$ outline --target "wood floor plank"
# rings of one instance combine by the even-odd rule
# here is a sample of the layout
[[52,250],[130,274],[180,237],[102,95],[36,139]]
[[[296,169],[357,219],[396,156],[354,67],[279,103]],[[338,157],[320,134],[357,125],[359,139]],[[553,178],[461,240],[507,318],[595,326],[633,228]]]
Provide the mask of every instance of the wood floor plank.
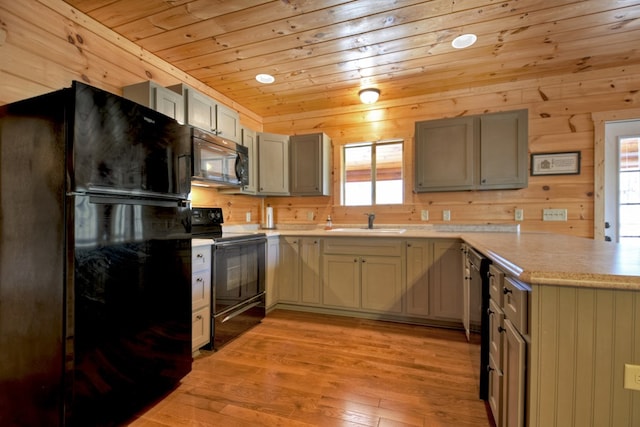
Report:
[[476,335],[469,344],[461,331],[293,311],[277,310],[268,315],[262,323],[216,352],[203,352],[195,358],[192,371],[175,390],[130,423],[131,427],[236,426],[304,426],[439,427],[490,427],[484,402],[478,399],[479,340]]

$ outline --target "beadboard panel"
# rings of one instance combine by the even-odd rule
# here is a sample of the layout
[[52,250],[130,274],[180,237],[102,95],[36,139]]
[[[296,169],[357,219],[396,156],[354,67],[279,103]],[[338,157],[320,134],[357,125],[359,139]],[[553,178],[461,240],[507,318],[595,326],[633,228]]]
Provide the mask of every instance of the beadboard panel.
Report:
[[607,427],[630,427],[640,425],[640,392],[623,389],[624,363],[640,364],[640,348],[634,346],[640,337],[640,326],[636,312],[640,314],[640,298],[635,292],[550,286],[534,286],[531,303],[531,321],[530,400],[531,404],[530,427],[598,426]]

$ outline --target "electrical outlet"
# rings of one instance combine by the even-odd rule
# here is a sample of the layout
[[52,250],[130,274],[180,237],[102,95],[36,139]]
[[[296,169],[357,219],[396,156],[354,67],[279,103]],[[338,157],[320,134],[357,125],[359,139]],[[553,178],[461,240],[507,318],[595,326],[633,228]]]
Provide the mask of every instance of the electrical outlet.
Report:
[[424,221],[428,221],[429,219],[429,211],[427,210],[421,210],[421,220]]
[[544,209],[543,212],[543,221],[567,221],[567,209]]
[[451,219],[451,215],[450,210],[443,210],[443,221],[450,221]]
[[636,390],[640,391],[640,365],[624,364],[624,389]]
[[312,211],[308,211],[307,214],[307,220],[312,221],[314,218],[314,212]]
[[523,221],[524,217],[523,213],[523,209],[519,208],[516,208],[514,213],[514,217],[515,221]]
[[247,223],[251,222],[251,212],[249,211],[247,212],[246,213],[246,221]]

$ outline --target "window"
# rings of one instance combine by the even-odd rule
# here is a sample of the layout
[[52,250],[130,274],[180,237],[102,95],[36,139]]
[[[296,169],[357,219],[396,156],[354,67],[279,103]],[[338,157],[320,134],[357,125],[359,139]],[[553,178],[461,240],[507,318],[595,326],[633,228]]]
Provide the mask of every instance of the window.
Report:
[[619,139],[619,241],[640,239],[640,168],[639,153],[640,137],[624,137]]
[[345,145],[343,149],[342,204],[348,206],[361,206],[385,204],[402,204],[404,192],[403,177],[403,141],[390,141],[370,142]]

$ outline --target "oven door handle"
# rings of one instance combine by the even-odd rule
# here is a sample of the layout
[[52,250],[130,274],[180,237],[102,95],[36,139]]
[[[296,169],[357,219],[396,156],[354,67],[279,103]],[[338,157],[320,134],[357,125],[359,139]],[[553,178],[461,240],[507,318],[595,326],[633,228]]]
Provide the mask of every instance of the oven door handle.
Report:
[[221,323],[224,323],[230,320],[248,310],[261,304],[261,301],[256,301],[256,302],[249,304],[245,305],[239,309],[230,313],[221,320]]
[[266,238],[262,237],[258,237],[254,238],[250,238],[238,240],[234,240],[222,242],[217,242],[213,244],[216,249],[219,248],[245,246],[260,244],[265,243],[266,245]]

